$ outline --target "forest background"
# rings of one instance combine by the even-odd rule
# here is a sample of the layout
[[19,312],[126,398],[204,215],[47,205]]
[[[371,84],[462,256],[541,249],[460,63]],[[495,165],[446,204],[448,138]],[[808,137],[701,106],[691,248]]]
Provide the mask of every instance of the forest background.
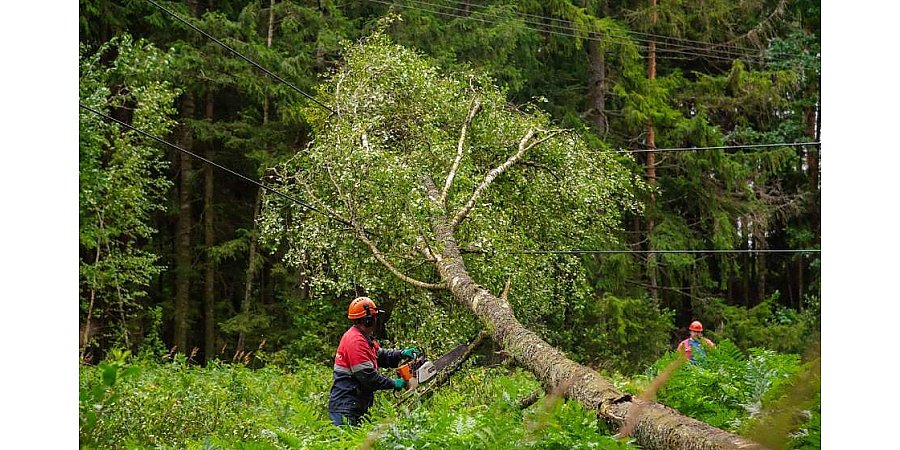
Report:
[[[77,33],[77,7],[61,17],[51,14],[48,28],[64,31],[34,39],[27,48],[12,47],[15,61],[29,61],[30,70],[12,71],[3,92],[15,99],[15,117],[6,109],[3,122],[16,132],[9,149],[27,149],[16,153],[12,164],[5,164],[4,193],[10,212],[4,225],[15,269],[7,272],[15,288],[9,292],[11,325],[4,332],[10,342],[22,342],[22,350],[4,390],[24,385],[33,386],[29,394],[18,393],[12,405],[21,419],[9,428],[20,430],[34,429],[26,418],[41,415],[44,423],[71,433],[60,433],[61,442],[70,442],[78,434],[72,406],[77,395],[77,376],[69,361],[70,339],[78,330],[71,299],[78,275],[71,262],[77,252],[77,204],[72,193],[78,190],[78,159],[74,149],[78,134],[74,101],[61,102],[62,108],[36,99],[71,99],[77,87],[77,52],[58,42],[74,42]],[[878,110],[882,102],[864,106],[853,103],[861,98],[886,98],[886,94],[876,91],[878,77],[888,72],[877,66],[864,65],[879,60],[875,37],[848,48],[844,24],[834,49],[833,61],[853,61],[853,73],[865,73],[867,82],[854,84],[852,90],[845,89],[845,64],[828,65],[831,58],[823,56],[823,98],[835,98],[833,109],[826,108],[822,118],[824,150],[830,160],[822,163],[823,192],[834,192],[834,196],[823,195],[822,218],[823,234],[830,256],[823,256],[822,281],[824,299],[835,296],[834,310],[822,306],[823,352],[836,357],[823,359],[823,373],[836,375],[823,378],[823,389],[836,407],[823,417],[826,431],[835,420],[833,439],[841,439],[842,430],[866,430],[852,435],[854,444],[876,436],[872,430],[887,429],[879,414],[849,417],[841,415],[842,400],[858,402],[858,398],[836,386],[845,382],[846,370],[838,356],[852,357],[855,370],[866,366],[865,385],[890,387],[888,367],[879,367],[878,342],[887,340],[893,314],[879,314],[894,307],[883,304],[890,295],[878,287],[891,278],[891,250],[897,245],[884,238],[884,233],[859,230],[862,223],[878,228],[890,222],[890,208],[881,196],[894,191],[889,173],[894,155],[884,155],[884,141],[873,141],[879,134],[860,131],[890,129],[889,114]],[[867,15],[859,28],[850,27],[855,36],[890,29]],[[857,346],[845,340],[846,318],[853,318],[854,336],[868,341],[866,346]],[[829,55],[828,8],[823,10],[823,47]],[[4,45],[26,32],[13,27],[4,29]],[[875,150],[871,157],[860,157],[862,150]],[[45,399],[58,406],[47,412]],[[841,10],[842,23],[845,19],[852,11]],[[52,152],[51,162],[42,156],[44,151]],[[28,15],[16,10],[7,17]],[[873,302],[872,310],[861,306],[867,301]],[[858,108],[865,108],[865,116],[853,112]],[[41,92],[39,97],[26,96],[27,92]],[[31,139],[16,140],[23,133]],[[63,378],[68,383],[52,383]]]

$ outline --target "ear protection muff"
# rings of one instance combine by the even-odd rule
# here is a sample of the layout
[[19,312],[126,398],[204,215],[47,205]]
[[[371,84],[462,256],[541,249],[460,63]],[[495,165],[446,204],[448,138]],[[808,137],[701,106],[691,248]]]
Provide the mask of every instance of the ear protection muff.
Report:
[[366,314],[363,318],[362,323],[365,326],[374,326],[377,320],[377,315],[378,311],[373,312],[367,303],[366,305],[363,305]]

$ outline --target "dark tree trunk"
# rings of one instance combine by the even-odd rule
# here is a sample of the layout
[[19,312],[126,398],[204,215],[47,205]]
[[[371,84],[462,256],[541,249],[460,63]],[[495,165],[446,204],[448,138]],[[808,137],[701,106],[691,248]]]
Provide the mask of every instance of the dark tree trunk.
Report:
[[802,255],[798,259],[798,296],[798,302],[799,308],[797,309],[802,309],[803,302],[804,288],[804,266],[805,262]]
[[[652,242],[650,238],[655,226],[655,191],[656,180],[655,143],[655,131],[652,119],[648,121],[647,136],[647,149],[649,150],[646,155],[647,175],[647,182],[651,189],[650,194],[647,211],[647,226],[646,233],[648,250],[653,250]],[[647,261],[647,270],[650,287],[650,296],[654,301],[658,301],[657,269],[656,264],[656,253],[649,253]],[[651,82],[656,79],[656,62],[655,41],[651,40],[649,43],[648,62],[648,77]],[[651,0],[651,24],[655,25],[657,20],[656,11],[657,0]]]
[[757,269],[757,304],[761,303],[766,297],[766,282],[767,284],[766,273],[767,257],[765,253],[759,253],[756,255]]
[[[818,147],[814,145],[808,148],[806,155],[806,159],[808,174],[808,188],[811,198],[809,209],[809,218],[816,243],[820,238],[820,204],[819,181],[819,156]],[[815,105],[806,107],[805,114],[806,135],[813,141],[818,141],[819,137],[821,113],[818,101]],[[813,83],[807,90],[807,94],[810,98],[816,94],[818,87]]]
[[[190,277],[192,269],[191,235],[192,223],[192,213],[191,209],[193,168],[191,156],[181,151],[179,159],[180,174],[178,188],[178,216],[176,228],[175,256],[176,260],[176,284],[175,301],[173,314],[174,328],[173,345],[181,352],[188,353],[188,332],[190,325],[189,314],[190,310],[190,292],[191,288]],[[185,123],[180,125],[179,136],[179,145],[183,150],[191,151],[193,144],[192,130],[186,121],[193,119],[195,109],[194,94],[189,92],[185,96],[182,105],[181,115]]]
[[[209,254],[209,250],[213,248],[216,242],[214,224],[215,217],[214,210],[214,167],[207,164],[204,171],[204,213],[203,217],[204,243],[207,253],[204,282],[204,360],[211,360],[215,354],[216,337],[215,328],[215,271],[216,267]],[[213,96],[210,92],[206,99],[205,117],[208,122],[213,122],[214,105]],[[212,162],[215,157],[215,142],[208,142],[206,158]]]
[[606,133],[607,129],[607,121],[605,105],[605,99],[608,90],[607,73],[607,69],[603,51],[599,42],[593,39],[587,41],[587,47],[590,66],[589,90],[588,95],[590,104],[589,109],[593,118],[593,123],[598,133],[602,135]]
[[[748,308],[750,305],[750,282],[753,265],[752,264],[750,252],[746,252],[739,256],[741,261],[740,268],[742,304]],[[745,250],[750,250],[751,246],[746,237],[745,238],[741,248]],[[746,236],[753,236],[749,229],[750,225],[747,225],[747,231]]]
[[[677,411],[659,404],[644,401],[618,391],[610,382],[591,369],[572,361],[533,332],[523,327],[515,317],[507,299],[497,297],[475,282],[468,274],[447,217],[435,217],[432,222],[432,231],[435,239],[443,249],[442,253],[433,255],[437,271],[455,299],[469,309],[482,321],[494,340],[520,364],[532,372],[548,391],[558,390],[571,399],[578,401],[617,428],[625,424],[626,419],[636,422],[633,434],[640,446],[646,449],[714,449],[761,448],[757,444],[739,436],[731,434],[694,419],[681,415]],[[426,188],[434,199],[440,195],[432,180],[426,180]]]
[[[258,264],[256,237],[256,223],[260,208],[263,194],[263,190],[259,188],[254,209],[253,222],[253,226],[250,238],[248,254],[248,264],[246,272],[246,279],[242,302],[240,308],[240,313],[247,314],[250,312],[252,305],[252,289],[255,271]],[[236,349],[236,354],[244,352],[246,334],[244,331],[240,331],[238,337]]]

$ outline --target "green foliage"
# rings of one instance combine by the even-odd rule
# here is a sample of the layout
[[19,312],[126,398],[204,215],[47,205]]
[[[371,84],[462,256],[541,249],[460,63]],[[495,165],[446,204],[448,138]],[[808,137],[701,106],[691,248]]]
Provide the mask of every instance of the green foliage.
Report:
[[593,298],[571,311],[562,323],[551,322],[563,339],[550,340],[572,353],[575,359],[609,371],[627,374],[635,374],[669,350],[669,340],[673,327],[673,316],[671,311],[665,311],[649,299],[620,298],[611,294],[605,294],[602,298]]
[[326,408],[331,380],[330,366],[298,363],[290,372],[270,367],[253,371],[243,366],[213,363],[204,368],[187,365],[183,356],[167,363],[131,359],[128,353],[111,352],[112,358],[95,367],[83,366],[80,370],[81,408],[80,448],[241,449],[346,449],[366,447],[378,449],[439,447],[501,449],[526,448],[582,448],[625,449],[634,447],[612,440],[600,426],[594,413],[585,411],[580,404],[547,398],[523,412],[517,403],[540,385],[531,375],[521,370],[480,367],[468,363],[465,369],[453,376],[450,383],[428,398],[398,407],[389,392],[378,392],[369,420],[357,428],[339,428],[331,425]]
[[[760,348],[752,348],[745,354],[731,341],[723,340],[707,352],[706,357],[691,363],[683,364],[665,383],[657,393],[657,401],[682,413],[717,427],[744,435],[773,449],[799,448],[818,448],[821,428],[820,367],[818,357],[802,364],[799,355],[782,353]],[[629,380],[618,380],[617,384],[625,391],[639,394],[657,376],[680,356],[673,351],[658,360],[642,375]]]
[[387,327],[390,335],[396,338],[394,342],[385,341],[396,346],[416,346],[433,358],[445,353],[460,344],[470,342],[482,327],[471,313],[448,296],[438,296],[425,292],[410,289],[410,293],[399,300],[392,313]]
[[[746,357],[733,342],[724,340],[708,351],[707,356],[693,363],[685,364],[673,375],[657,393],[659,402],[674,408],[680,412],[719,428],[735,431],[750,417],[760,412],[764,398],[774,392],[778,392],[789,379],[800,370],[800,357],[792,354],[780,354],[770,350],[753,348]],[[671,352],[656,362],[644,375],[651,380],[680,355]]]
[[[152,220],[154,212],[164,209],[164,196],[171,183],[164,176],[166,162],[158,145],[138,134],[107,122],[89,111],[81,110],[79,120],[79,186],[80,300],[82,321],[101,319],[98,323],[116,323],[100,335],[105,343],[129,344],[129,320],[143,317],[147,288],[164,267],[158,263],[159,256],[147,248],[147,242],[156,232]],[[82,104],[107,114],[126,116],[133,126],[158,136],[165,136],[173,126],[173,104],[178,92],[169,81],[171,56],[155,48],[152,44],[123,35],[108,42],[91,54],[85,46],[81,47],[79,97]]]
[[701,321],[709,326],[711,336],[730,340],[743,350],[758,347],[783,352],[803,354],[809,350],[809,346],[817,342],[820,331],[820,314],[817,299],[810,299],[809,306],[801,312],[779,305],[777,294],[752,308],[730,305],[719,299],[710,299],[695,302],[693,306],[696,315]]
[[79,431],[81,435],[89,435],[93,433],[99,418],[104,418],[107,409],[113,409],[121,396],[122,390],[121,384],[130,378],[137,376],[140,372],[139,368],[127,365],[131,352],[114,349],[109,352],[106,360],[100,363],[91,373],[79,378],[80,382],[79,399]]
[[[295,420],[304,429],[322,429],[330,426],[324,406],[327,402],[330,371],[320,366],[302,365],[296,372],[286,373],[274,368],[251,370],[239,365],[229,366],[213,363],[204,368],[189,366],[183,355],[164,365],[146,360],[132,361],[121,370],[140,370],[140,377],[119,378],[116,384],[116,401],[107,403],[92,429],[82,428],[81,441],[83,448],[127,448],[144,447],[167,448],[188,448],[209,439],[213,442],[227,442],[226,448],[241,441],[257,441],[261,444],[274,444],[266,438],[274,436],[275,425],[286,425]],[[98,389],[109,370],[104,363],[96,367],[83,366],[80,370],[80,389],[83,396]],[[82,407],[83,421],[87,411]]]
[[750,437],[769,448],[776,449],[794,448],[801,449],[821,448],[821,366],[819,357],[815,357],[804,365],[785,382],[773,388],[764,396],[761,410],[742,425],[741,433]]
[[[313,294],[340,297],[359,290],[382,298],[427,306],[415,312],[425,315],[413,319],[408,311],[397,324],[429,324],[422,333],[452,331],[451,338],[468,340],[475,331],[465,313],[451,311],[443,317],[428,317],[436,310],[426,305],[439,300],[419,300],[401,281],[387,274],[358,236],[361,230],[348,230],[332,216],[355,221],[383,254],[406,274],[422,280],[435,281],[434,267],[414,251],[422,241],[439,251],[430,220],[440,214],[426,194],[422,176],[430,177],[441,190],[457,153],[459,131],[474,100],[483,104],[468,130],[461,163],[447,197],[447,215],[461,209],[488,172],[510,158],[529,129],[548,139],[525,154],[529,164],[514,166],[491,184],[456,234],[461,246],[484,253],[471,258],[468,268],[473,278],[498,292],[509,277],[516,292],[509,298],[526,324],[535,325],[585,306],[592,297],[579,260],[534,258],[506,253],[508,249],[605,245],[625,212],[639,207],[631,192],[641,183],[608,153],[589,150],[579,135],[568,131],[555,135],[550,117],[530,106],[515,111],[488,77],[474,73],[444,74],[428,60],[376,33],[359,45],[349,46],[343,67],[323,87],[319,96],[338,113],[326,118],[318,108],[307,111],[317,136],[315,143],[275,170],[281,189],[310,202],[324,213],[312,213],[273,195],[266,196],[264,213],[260,225],[264,241],[271,247],[286,247],[285,261],[309,274]],[[454,344],[449,338],[440,343],[424,334],[405,336],[431,349]]]

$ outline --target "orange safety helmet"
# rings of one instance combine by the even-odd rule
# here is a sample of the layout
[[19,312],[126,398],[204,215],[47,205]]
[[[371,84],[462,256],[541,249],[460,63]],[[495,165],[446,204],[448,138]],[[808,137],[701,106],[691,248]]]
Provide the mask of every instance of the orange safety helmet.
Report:
[[363,296],[355,299],[350,303],[347,316],[349,320],[354,320],[369,317],[373,317],[383,310],[377,307],[373,300],[367,297]]
[[689,329],[690,331],[701,332],[703,331],[703,326],[701,322],[698,321],[694,321],[690,324]]

